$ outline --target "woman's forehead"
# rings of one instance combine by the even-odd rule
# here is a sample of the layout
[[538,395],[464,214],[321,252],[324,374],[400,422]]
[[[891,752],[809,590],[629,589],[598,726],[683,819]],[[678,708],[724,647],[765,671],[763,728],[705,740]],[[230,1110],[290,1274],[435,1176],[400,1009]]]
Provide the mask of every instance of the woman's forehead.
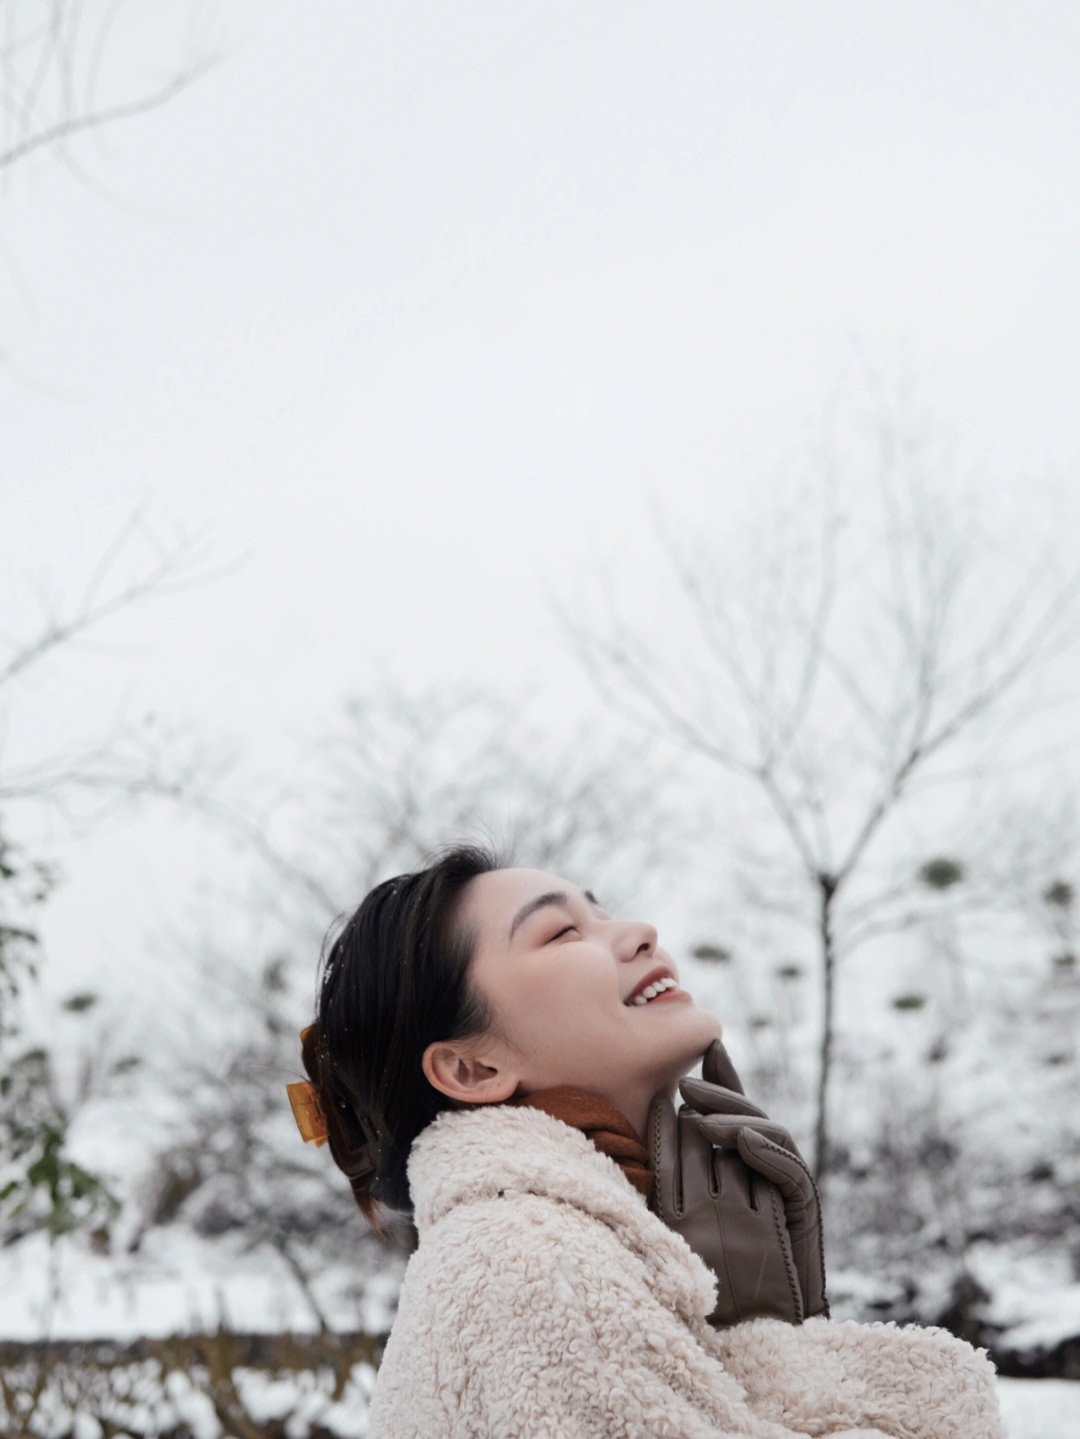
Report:
[[505,929],[504,939],[509,937],[509,927],[521,907],[544,896],[564,894],[572,898],[581,894],[579,888],[560,875],[547,871],[525,868],[507,868],[482,873],[470,881],[465,892],[462,915],[489,935]]

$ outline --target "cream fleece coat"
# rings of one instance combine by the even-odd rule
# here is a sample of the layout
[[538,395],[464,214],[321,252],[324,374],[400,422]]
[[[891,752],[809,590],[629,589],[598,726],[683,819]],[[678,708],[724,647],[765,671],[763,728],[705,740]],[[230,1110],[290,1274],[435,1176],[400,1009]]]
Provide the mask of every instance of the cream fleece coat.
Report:
[[705,1319],[715,1302],[715,1281],[704,1263],[654,1214],[621,1172],[583,1133],[534,1108],[490,1106],[441,1114],[415,1141],[407,1167],[420,1242],[407,1267],[397,1314],[379,1372],[369,1418],[369,1439],[742,1439],[786,1439],[807,1435],[859,1439],[1004,1439],[992,1367],[985,1355],[941,1330],[811,1319],[798,1328],[767,1318],[715,1332]]

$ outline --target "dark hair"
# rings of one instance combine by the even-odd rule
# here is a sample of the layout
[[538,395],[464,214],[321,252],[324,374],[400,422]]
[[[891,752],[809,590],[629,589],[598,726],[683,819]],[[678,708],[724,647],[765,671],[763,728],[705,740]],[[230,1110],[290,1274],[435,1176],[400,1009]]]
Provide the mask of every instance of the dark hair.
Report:
[[484,1033],[492,1029],[492,1018],[482,997],[468,983],[476,936],[454,921],[455,905],[470,879],[505,866],[488,848],[466,843],[444,851],[427,868],[384,881],[369,892],[324,954],[317,1004],[317,1023],[304,1047],[304,1062],[320,1091],[333,1159],[349,1178],[355,1199],[367,1219],[378,1229],[377,1204],[412,1213],[405,1166],[413,1140],[442,1110],[456,1106],[428,1082],[420,1063],[430,1043]]

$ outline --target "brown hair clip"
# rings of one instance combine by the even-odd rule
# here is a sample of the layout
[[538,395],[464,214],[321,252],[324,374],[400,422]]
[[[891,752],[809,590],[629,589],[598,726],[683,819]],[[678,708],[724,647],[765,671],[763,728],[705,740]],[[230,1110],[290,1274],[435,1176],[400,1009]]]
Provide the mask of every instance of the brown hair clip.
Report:
[[291,1082],[286,1086],[290,1104],[297,1126],[304,1141],[322,1145],[328,1141],[328,1129],[318,1092],[312,1083],[305,1081]]

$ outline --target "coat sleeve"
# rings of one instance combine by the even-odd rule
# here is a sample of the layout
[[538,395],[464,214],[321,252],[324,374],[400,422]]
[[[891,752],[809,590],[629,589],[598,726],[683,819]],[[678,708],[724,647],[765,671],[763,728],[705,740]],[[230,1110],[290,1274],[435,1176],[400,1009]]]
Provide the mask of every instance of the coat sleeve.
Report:
[[461,1206],[432,1229],[412,1260],[376,1387],[371,1416],[370,1439],[429,1439],[433,1433],[494,1439],[768,1439],[788,1439],[789,1429],[762,1421],[749,1410],[741,1386],[724,1368],[696,1331],[657,1299],[645,1278],[646,1267],[606,1225],[572,1207],[539,1196],[517,1195],[511,1200],[491,1200]]
[[797,1328],[764,1318],[717,1333],[716,1348],[726,1369],[739,1380],[757,1411],[802,1431],[832,1435],[874,1433],[905,1439],[1006,1439],[992,1364],[984,1353],[940,1328],[901,1327],[892,1322],[867,1324],[812,1318]]

